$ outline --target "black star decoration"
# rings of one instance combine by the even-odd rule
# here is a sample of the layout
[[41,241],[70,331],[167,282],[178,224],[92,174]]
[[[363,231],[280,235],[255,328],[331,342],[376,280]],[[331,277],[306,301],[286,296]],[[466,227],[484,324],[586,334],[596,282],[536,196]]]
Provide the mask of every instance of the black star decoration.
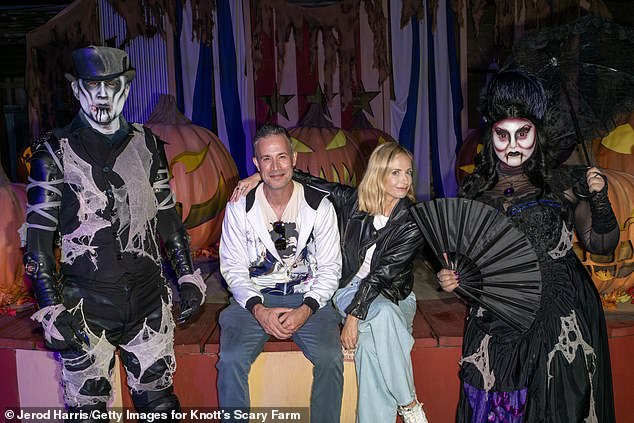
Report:
[[326,98],[319,83],[318,82],[314,94],[305,96],[306,100],[309,104],[317,104],[321,106],[323,110],[325,115],[330,119],[330,112],[327,103],[328,103]]
[[353,115],[362,110],[366,111],[370,116],[374,116],[370,103],[380,92],[378,91],[365,91],[362,82],[359,88],[353,97]]
[[274,114],[278,113],[282,116],[288,120],[289,118],[285,106],[292,98],[295,95],[281,95],[278,88],[276,83],[272,94],[268,96],[260,96],[263,100],[268,106],[268,111],[267,118],[272,116]]

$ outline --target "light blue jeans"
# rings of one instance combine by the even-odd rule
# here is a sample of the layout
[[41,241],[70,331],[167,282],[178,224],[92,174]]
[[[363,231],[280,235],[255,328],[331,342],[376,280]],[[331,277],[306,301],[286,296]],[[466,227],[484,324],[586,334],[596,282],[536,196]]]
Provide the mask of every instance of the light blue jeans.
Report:
[[[413,292],[397,305],[380,295],[371,303],[366,319],[359,322],[358,330],[359,334],[355,359],[358,388],[357,423],[396,422],[397,406],[410,404],[415,398],[415,390],[411,357],[411,352],[414,342],[412,335],[412,324],[416,309],[416,299]],[[358,287],[359,280],[355,278],[345,287],[337,291],[333,298],[335,306],[342,316],[346,316],[343,310],[350,304]]]

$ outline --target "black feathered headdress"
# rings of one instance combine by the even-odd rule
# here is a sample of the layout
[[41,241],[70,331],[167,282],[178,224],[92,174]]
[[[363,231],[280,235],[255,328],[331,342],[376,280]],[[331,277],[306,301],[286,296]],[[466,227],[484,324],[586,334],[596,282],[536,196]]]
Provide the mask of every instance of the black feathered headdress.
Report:
[[488,124],[508,118],[525,118],[537,123],[543,121],[547,105],[547,98],[543,87],[538,78],[521,68],[503,70],[494,75],[482,93],[480,110]]

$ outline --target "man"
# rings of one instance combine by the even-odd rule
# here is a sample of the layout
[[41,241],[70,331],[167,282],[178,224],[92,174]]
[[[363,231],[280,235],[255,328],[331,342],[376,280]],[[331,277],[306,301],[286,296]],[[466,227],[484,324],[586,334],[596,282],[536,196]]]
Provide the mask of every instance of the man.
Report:
[[221,329],[218,386],[220,407],[249,408],[248,375],[251,365],[270,336],[280,339],[292,338],[314,365],[310,415],[312,422],[339,422],[343,384],[343,360],[339,335],[339,318],[329,300],[338,286],[341,268],[341,256],[335,211],[324,192],[293,182],[292,178],[296,157],[288,132],[278,125],[266,125],[258,130],[254,138],[254,163],[259,171],[263,182],[246,196],[227,205],[220,246],[220,260],[221,272],[233,296],[229,306],[221,312],[219,320]]
[[[129,64],[127,52],[114,48],[90,46],[75,51],[72,57],[76,75],[67,74],[73,92],[82,107],[68,127],[53,130],[34,144],[28,191],[25,267],[33,285],[40,309],[32,318],[42,323],[47,347],[61,352],[64,398],[76,421],[96,421],[94,410],[104,410],[112,392],[111,379],[115,349],[119,347],[133,401],[138,412],[167,412],[180,409],[172,388],[172,376],[176,366],[173,345],[174,322],[171,316],[171,291],[162,274],[159,235],[162,240],[179,278],[182,321],[195,314],[202,304],[205,287],[199,271],[193,268],[187,235],[176,211],[168,182],[167,162],[162,144],[149,130],[137,124],[129,124],[121,115],[135,71]],[[56,269],[53,250],[55,242],[61,243],[61,278]]]

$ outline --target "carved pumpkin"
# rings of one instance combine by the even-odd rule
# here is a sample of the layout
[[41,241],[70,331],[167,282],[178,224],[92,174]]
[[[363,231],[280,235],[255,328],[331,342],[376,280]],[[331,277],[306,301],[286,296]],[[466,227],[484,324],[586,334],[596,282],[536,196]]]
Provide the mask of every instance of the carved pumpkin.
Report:
[[0,165],[0,207],[2,211],[2,219],[0,219],[0,307],[16,304],[20,304],[30,299],[29,288],[25,283],[22,259],[23,252],[20,247],[20,238],[18,231],[25,221],[26,200],[26,187],[22,184],[12,184],[6,175],[2,167]]
[[582,244],[575,239],[574,250],[589,272],[601,296],[605,308],[613,308],[617,298],[634,285],[634,256],[633,252],[634,228],[634,204],[631,200],[634,196],[634,175],[618,171],[606,169],[604,173],[608,178],[608,194],[620,228],[620,236],[619,243],[613,254],[605,256],[590,253],[584,249]]
[[159,138],[166,142],[165,149],[168,160],[171,177],[170,184],[177,200],[177,207],[190,236],[192,249],[197,250],[213,247],[219,240],[226,203],[238,181],[238,173],[237,168],[230,154],[217,136],[205,128],[195,125],[178,111],[174,97],[163,95],[146,124]]
[[370,155],[377,146],[386,142],[396,142],[390,135],[383,131],[372,126],[366,117],[363,111],[361,109],[354,117],[353,123],[350,129],[352,136],[356,139],[364,158],[365,163],[369,159]]
[[619,126],[602,139],[597,139],[593,140],[593,149],[596,162],[600,167],[622,171],[632,174],[634,174],[634,129],[629,122]]
[[473,172],[475,168],[475,161],[476,157],[481,151],[483,146],[481,142],[483,133],[483,129],[478,129],[471,132],[463,142],[459,150],[456,161],[456,177],[459,183],[462,183],[465,177]]
[[320,104],[314,103],[309,108],[306,114],[300,121],[297,127],[289,129],[295,151],[298,153],[296,167],[301,170],[305,171],[333,182],[338,182],[354,186],[361,180],[365,167],[363,155],[356,139],[347,131],[335,127],[326,118]]
[[32,155],[31,147],[27,146],[20,150],[18,154],[17,161],[16,177],[18,182],[23,183],[28,183],[28,178],[30,171],[30,159]]

